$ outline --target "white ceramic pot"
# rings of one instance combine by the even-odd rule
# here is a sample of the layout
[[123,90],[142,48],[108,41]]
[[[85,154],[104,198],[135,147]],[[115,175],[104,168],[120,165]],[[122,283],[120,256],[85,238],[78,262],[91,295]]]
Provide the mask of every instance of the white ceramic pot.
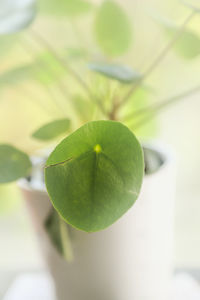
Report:
[[51,208],[49,199],[45,191],[33,190],[27,185],[23,186],[22,189],[36,228],[43,253],[54,280],[57,293],[57,300],[164,300],[168,299],[169,286],[172,272],[173,209],[174,203],[174,181],[175,168],[173,159],[166,152],[160,151],[164,164],[153,174],[145,176],[141,194],[135,205],[119,220],[109,228],[100,232],[94,233],[85,233],[72,228],[72,244],[74,255],[74,261],[70,263],[66,262],[59,254],[51,243],[49,238],[44,228],[44,223]]

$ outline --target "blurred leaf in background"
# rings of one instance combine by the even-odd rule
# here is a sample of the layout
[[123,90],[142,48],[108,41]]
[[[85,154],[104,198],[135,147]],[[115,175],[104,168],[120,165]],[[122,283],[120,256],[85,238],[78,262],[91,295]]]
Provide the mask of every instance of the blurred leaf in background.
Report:
[[0,34],[0,57],[8,55],[8,54],[13,48],[13,47],[16,43],[18,39],[18,36],[14,35],[5,35],[1,36]]
[[[130,97],[130,102],[126,104],[126,105],[123,109],[122,114],[123,114],[128,117],[126,118],[125,119],[125,123],[140,139],[147,140],[154,138],[158,133],[159,125],[158,127],[158,122],[157,118],[148,119],[148,117],[141,113],[142,109],[149,106],[152,102],[152,95],[154,95],[154,91],[149,87],[143,86],[135,93],[134,97]],[[143,126],[139,126],[137,129],[139,122],[143,122]],[[146,119],[148,122],[144,123]]]
[[60,81],[60,79],[66,75],[66,71],[64,69],[57,60],[54,55],[47,51],[43,52],[35,58],[35,63],[32,75],[37,80],[41,83],[45,85],[50,85],[59,81]]
[[44,141],[48,141],[56,138],[64,134],[66,135],[70,128],[70,120],[65,118],[63,119],[55,120],[51,122],[44,125],[37,130],[32,134],[32,137],[38,140]]
[[81,95],[78,94],[73,97],[73,104],[80,119],[83,123],[88,122],[88,120],[91,120],[93,115],[94,115],[94,107],[93,103],[86,98],[82,95]]
[[95,20],[94,29],[96,40],[99,46],[104,53],[109,56],[116,56],[124,54],[129,48],[132,42],[132,26],[127,15],[121,6],[114,1],[106,0],[100,6]]
[[88,64],[89,69],[106,77],[112,79],[116,80],[122,83],[129,84],[134,82],[141,78],[141,74],[140,74],[129,67],[124,65],[115,64],[101,63],[93,62]]
[[[193,59],[200,55],[200,37],[195,33],[190,30],[185,30],[184,32],[177,43],[174,47],[175,50],[177,54],[186,59]],[[169,28],[166,28],[166,34],[170,37],[168,38],[172,38],[176,31],[177,31],[177,27],[171,28],[173,27]]]
[[27,154],[16,148],[10,145],[6,144],[0,144],[0,184],[3,183],[13,182],[19,179],[20,178],[28,176],[31,170],[32,166],[31,162]]
[[9,87],[13,85],[19,84],[19,83],[24,81],[30,79],[31,73],[32,75],[33,67],[35,65],[29,64],[27,64],[23,66],[21,65],[6,71],[0,73],[0,88]]
[[[196,33],[191,30],[187,28],[185,28],[181,34],[179,38],[173,47],[176,53],[180,56],[185,59],[193,59],[199,56],[200,54],[200,37]],[[154,13],[151,15],[156,22],[160,26],[164,33],[166,37],[170,40],[173,38],[179,29],[178,25],[172,21],[164,17]]]
[[0,0],[0,5],[1,9],[0,14],[0,34],[5,34],[17,32],[21,30],[30,24],[34,18],[36,13],[36,1],[34,0]]
[[196,11],[199,12],[200,12],[200,5],[199,0],[186,0],[188,1],[184,0],[181,0],[181,3],[185,5],[187,7],[191,8],[191,9]]

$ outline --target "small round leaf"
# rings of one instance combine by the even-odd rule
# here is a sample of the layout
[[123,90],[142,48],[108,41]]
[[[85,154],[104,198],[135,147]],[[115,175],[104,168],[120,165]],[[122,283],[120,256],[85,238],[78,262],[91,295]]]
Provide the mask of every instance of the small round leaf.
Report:
[[[200,54],[200,37],[196,33],[191,30],[187,28],[185,28],[173,46],[174,51],[180,56],[185,59],[193,59],[199,56]],[[173,39],[173,38],[179,30],[179,26],[175,23],[168,19],[154,14],[150,14],[156,23],[157,22],[161,27],[164,33],[168,39]]]
[[25,64],[27,65],[18,66],[7,71],[0,73],[0,86],[1,88],[13,86],[11,85],[17,85],[17,84],[26,80],[30,78],[31,72],[32,74],[33,65]]
[[95,121],[86,124],[62,141],[55,149],[47,160],[45,171],[45,180],[48,193],[54,206],[66,222],[78,229],[88,232],[93,232],[101,230],[109,226],[122,216],[134,203],[139,194],[142,182],[144,166],[143,159],[143,153],[140,145],[133,133],[125,126],[120,123],[112,121]]
[[126,14],[122,8],[114,1],[106,0],[101,5],[97,14],[95,22],[95,34],[97,42],[100,47],[106,54],[116,56],[123,54],[127,51],[132,41],[132,30],[130,22]]
[[0,34],[5,34],[14,33],[19,31],[25,28],[31,23],[35,16],[36,12],[36,1],[34,0],[1,0],[0,3]]
[[[174,50],[175,50],[177,54],[186,59],[193,59],[199,56],[200,54],[200,37],[195,33],[188,29],[185,29],[179,39],[174,46]],[[174,35],[178,28],[169,28],[167,29],[166,30],[166,35],[170,36],[169,37],[169,38],[173,38]]]
[[1,144],[0,147],[0,183],[6,183],[15,181],[20,178],[27,176],[31,170],[31,163],[29,157],[23,152],[19,150],[12,146],[5,144]]
[[44,125],[32,134],[32,137],[36,139],[46,141],[51,140],[56,138],[62,134],[67,133],[70,127],[70,120],[65,118],[63,119],[55,120],[55,121],[48,123]]
[[191,0],[189,1],[181,0],[182,4],[199,13],[200,11],[200,5],[199,0]]
[[141,78],[141,74],[140,74],[137,72],[136,72],[129,67],[127,66],[117,64],[99,63],[90,63],[88,66],[90,70],[94,71],[104,76],[118,81],[124,83],[132,83],[135,81],[136,81]]

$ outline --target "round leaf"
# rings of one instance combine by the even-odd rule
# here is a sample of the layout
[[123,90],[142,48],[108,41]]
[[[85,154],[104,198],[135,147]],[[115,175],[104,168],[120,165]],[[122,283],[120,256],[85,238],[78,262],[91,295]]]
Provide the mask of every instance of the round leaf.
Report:
[[114,64],[96,63],[90,63],[88,67],[91,70],[101,74],[109,78],[114,79],[123,83],[131,83],[141,78],[141,75],[137,72],[134,71],[130,68],[126,66]]
[[45,180],[48,193],[54,206],[66,222],[79,229],[88,232],[93,232],[101,230],[109,226],[122,216],[134,203],[138,196],[141,186],[144,166],[143,161],[143,153],[140,145],[133,133],[125,126],[120,123],[112,121],[95,121],[86,124],[62,141],[54,150],[47,161],[45,171]]
[[0,85],[1,89],[3,87],[14,85],[24,81],[24,80],[29,79],[33,68],[33,65],[29,64],[31,65],[26,64],[28,65],[25,65],[13,68],[0,74]]
[[200,7],[199,0],[189,0],[191,1],[187,0],[189,1],[182,0],[181,2],[187,7],[188,7],[193,10],[199,13],[200,11]]
[[48,123],[44,125],[32,134],[32,138],[33,136],[35,139],[47,141],[56,138],[62,134],[67,133],[70,127],[70,120],[65,118],[63,119],[55,120],[55,121]]
[[96,39],[100,47],[106,54],[115,56],[120,55],[127,51],[132,41],[132,30],[131,25],[127,16],[123,9],[116,3],[110,0],[106,0],[101,5],[97,14],[95,22],[95,31]]
[[0,144],[0,183],[6,183],[10,182],[15,181],[20,178],[27,176],[31,170],[31,163],[29,158],[26,154],[12,146],[4,144]]
[[8,55],[8,54],[14,47],[17,43],[18,39],[18,37],[15,33],[15,35],[6,35],[0,36],[0,46],[1,44],[0,51],[0,56],[2,60],[2,56],[4,56]]
[[50,14],[61,16],[75,16],[89,12],[93,7],[92,3],[86,0],[58,0],[60,1],[54,0],[40,0],[40,7],[41,11],[45,13]]
[[[174,50],[177,51],[175,52],[184,58],[187,59],[191,59],[195,58],[200,55],[200,40],[199,36],[195,33],[189,30],[185,29],[181,36],[177,42],[174,46]],[[166,34],[171,38],[172,38],[177,30],[177,28],[169,28],[167,29],[166,30]]]
[[26,27],[31,23],[36,13],[35,0],[1,0],[0,3],[0,34],[5,34],[17,32]]
[[64,68],[63,67],[53,55],[47,51],[43,51],[36,59],[35,62],[35,67],[34,67],[32,76],[38,81],[44,85],[50,85],[58,82],[66,75],[66,71],[62,69]]
[[[177,54],[186,59],[191,59],[196,58],[199,54],[200,56],[200,37],[195,33],[189,29],[185,28],[176,42],[173,47],[174,50]],[[162,16],[155,16],[155,14],[152,16],[155,21],[161,25],[164,32],[167,37],[171,39],[174,37],[179,28],[176,24],[166,18],[160,17]]]

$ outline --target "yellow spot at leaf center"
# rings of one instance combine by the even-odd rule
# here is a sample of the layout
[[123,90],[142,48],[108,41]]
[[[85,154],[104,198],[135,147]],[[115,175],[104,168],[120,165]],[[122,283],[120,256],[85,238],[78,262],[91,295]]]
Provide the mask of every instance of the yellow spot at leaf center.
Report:
[[101,146],[98,144],[94,146],[94,150],[96,153],[100,153],[102,150]]

